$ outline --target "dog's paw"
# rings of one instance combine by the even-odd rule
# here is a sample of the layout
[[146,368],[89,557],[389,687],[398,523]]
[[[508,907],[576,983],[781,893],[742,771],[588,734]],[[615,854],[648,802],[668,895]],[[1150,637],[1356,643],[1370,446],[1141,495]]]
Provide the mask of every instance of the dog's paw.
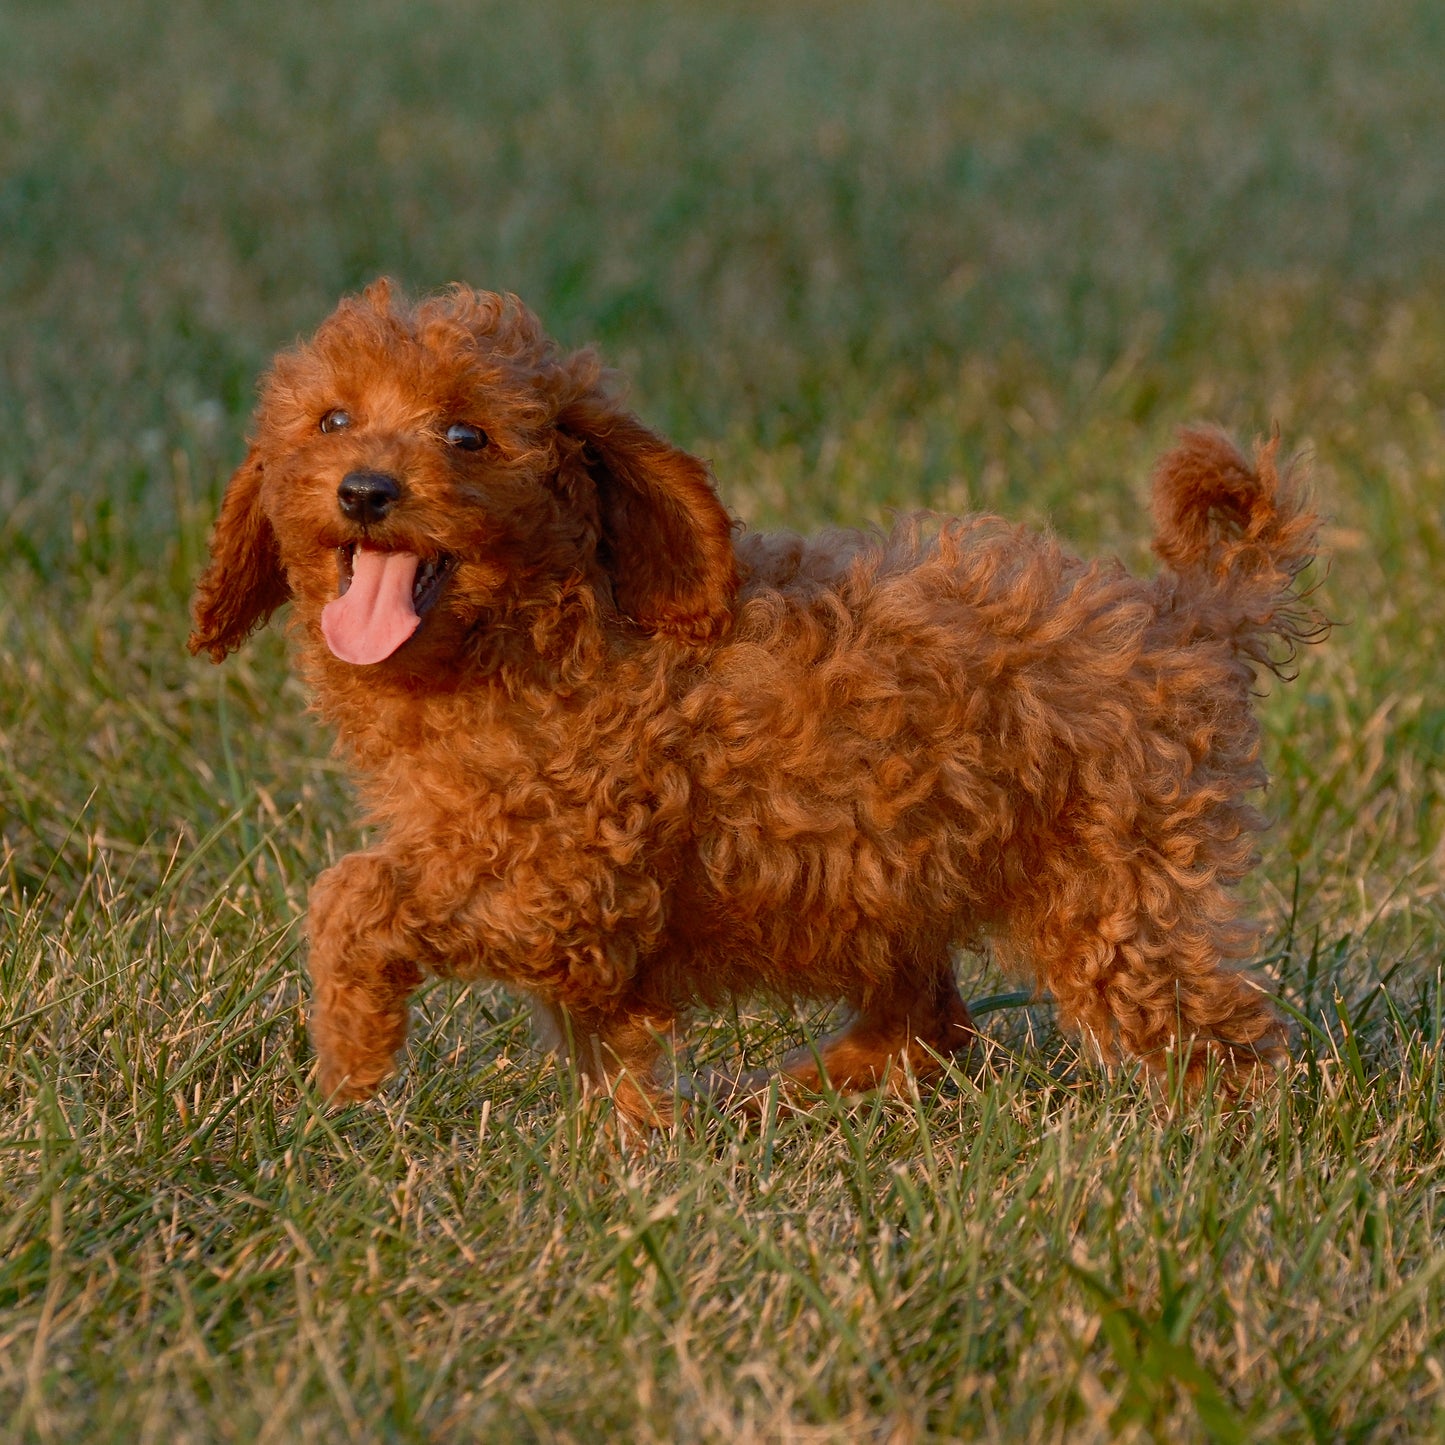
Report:
[[339,1061],[331,1059],[319,1059],[316,1071],[316,1084],[318,1092],[329,1108],[338,1109],[350,1104],[367,1100],[376,1094],[387,1075],[381,1072],[369,1078],[365,1072],[348,1068]]

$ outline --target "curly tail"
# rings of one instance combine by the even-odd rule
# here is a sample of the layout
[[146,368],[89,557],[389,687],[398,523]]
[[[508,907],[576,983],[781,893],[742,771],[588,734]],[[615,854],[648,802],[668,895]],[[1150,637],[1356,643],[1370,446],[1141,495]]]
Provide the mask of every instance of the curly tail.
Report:
[[1321,641],[1330,625],[1296,588],[1296,580],[1312,559],[1318,520],[1288,468],[1282,477],[1276,465],[1279,437],[1257,443],[1253,468],[1221,429],[1202,427],[1181,430],[1180,444],[1160,461],[1153,477],[1154,552],[1179,578],[1178,599],[1204,634],[1229,640],[1239,654],[1285,678],[1301,644]]

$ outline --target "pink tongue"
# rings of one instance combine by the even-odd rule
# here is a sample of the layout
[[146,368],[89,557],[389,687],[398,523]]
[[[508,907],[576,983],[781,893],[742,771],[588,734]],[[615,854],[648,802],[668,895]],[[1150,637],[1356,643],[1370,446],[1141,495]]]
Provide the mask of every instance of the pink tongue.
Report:
[[420,559],[413,553],[371,551],[358,546],[354,554],[352,579],[348,590],[322,608],[321,628],[332,653],[345,662],[362,665],[383,661],[400,647],[418,626],[420,620],[412,605],[412,588]]

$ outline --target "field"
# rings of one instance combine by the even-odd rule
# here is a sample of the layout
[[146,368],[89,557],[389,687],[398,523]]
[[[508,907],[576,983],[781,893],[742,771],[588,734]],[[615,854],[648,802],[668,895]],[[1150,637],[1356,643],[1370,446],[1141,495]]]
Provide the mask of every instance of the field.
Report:
[[[1438,1439],[1445,1430],[1445,1128],[1441,1093],[1445,886],[1445,9],[1426,0],[1018,0],[506,5],[485,0],[191,6],[0,1],[0,1439],[55,1441],[363,1440],[752,1441]],[[1136,1077],[1085,1068],[1042,1001],[988,1012],[988,1067],[909,1103],[825,1100],[808,1117],[704,1118],[625,1156],[529,1042],[526,1022],[503,992],[438,986],[423,995],[404,1073],[376,1104],[326,1115],[310,1082],[300,924],[309,879],[360,841],[344,781],[271,633],[219,669],[186,656],[187,600],[266,358],[379,272],[423,290],[457,279],[522,294],[564,342],[595,341],[630,378],[641,415],[714,464],[726,502],[755,523],[877,522],[903,506],[999,510],[1147,568],[1147,474],[1180,423],[1204,417],[1305,453],[1327,524],[1318,598],[1339,626],[1265,699],[1272,827],[1247,898],[1268,924],[1263,968],[1295,1018],[1296,1066],[1248,1119],[1204,1105],[1165,1117]],[[760,1061],[822,1022],[750,1005],[697,1031],[693,1058]],[[974,999],[1012,987],[984,957],[959,960]]]

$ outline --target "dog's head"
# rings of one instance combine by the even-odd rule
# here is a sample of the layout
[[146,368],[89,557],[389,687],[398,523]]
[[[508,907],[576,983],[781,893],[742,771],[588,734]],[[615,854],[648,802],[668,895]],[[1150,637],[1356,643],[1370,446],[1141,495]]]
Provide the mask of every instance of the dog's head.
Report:
[[289,599],[305,632],[346,664],[380,666],[448,651],[491,617],[532,598],[589,588],[604,619],[685,641],[705,642],[726,630],[737,585],[730,521],[713,492],[705,465],[647,430],[613,399],[592,352],[560,353],[517,298],[461,288],[410,306],[383,280],[341,304],[310,341],[278,357],[264,381],[248,454],[229,483],[211,542],[211,563],[198,582],[190,647],[220,661]]

